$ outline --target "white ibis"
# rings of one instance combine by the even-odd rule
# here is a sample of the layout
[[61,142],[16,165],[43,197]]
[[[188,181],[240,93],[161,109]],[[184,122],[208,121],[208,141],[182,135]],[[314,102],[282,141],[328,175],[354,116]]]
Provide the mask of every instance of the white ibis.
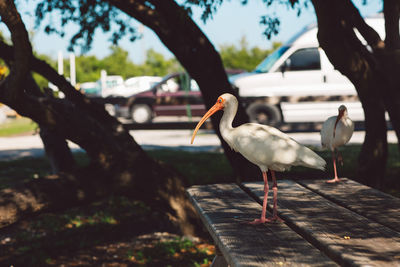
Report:
[[[196,134],[201,125],[211,116],[216,112],[220,110],[225,110],[219,125],[221,134],[223,138],[231,148],[240,153],[251,162],[258,166],[261,170],[264,181],[264,197],[262,211],[260,219],[255,219],[251,224],[258,224],[277,220],[281,220],[277,215],[277,184],[275,176],[275,171],[284,171],[290,169],[291,166],[304,166],[324,170],[326,163],[323,159],[307,147],[301,145],[287,135],[275,128],[269,126],[252,123],[247,123],[235,128],[231,126],[237,110],[238,104],[236,97],[230,94],[223,94],[218,99],[215,105],[205,114],[196,127],[192,137],[191,143],[193,143]],[[265,217],[266,213],[268,190],[269,191],[267,173],[270,168],[273,184],[273,217],[268,219]]]
[[[353,133],[354,129],[354,124],[348,116],[347,108],[342,104],[338,109],[338,116],[333,116],[328,118],[323,124],[321,131],[321,141],[322,147],[330,149],[332,152],[332,157],[335,177],[333,179],[326,181],[329,183],[336,183],[340,181],[337,174],[335,152],[336,148],[345,144],[349,141]],[[343,160],[339,155],[339,161]]]

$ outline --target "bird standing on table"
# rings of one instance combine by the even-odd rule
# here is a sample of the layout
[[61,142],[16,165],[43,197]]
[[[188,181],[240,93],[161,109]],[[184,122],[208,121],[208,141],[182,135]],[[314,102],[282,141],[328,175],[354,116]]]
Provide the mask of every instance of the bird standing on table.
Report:
[[[333,183],[340,182],[337,173],[335,152],[336,148],[345,144],[349,141],[352,136],[354,129],[354,124],[348,116],[347,108],[342,104],[338,109],[338,116],[333,116],[328,118],[323,124],[321,131],[321,143],[323,148],[329,148],[332,152],[332,157],[335,177],[333,179],[326,181],[329,183]],[[341,157],[339,155],[339,161],[341,161]]]
[[[275,128],[266,125],[262,125],[254,123],[247,123],[235,128],[231,126],[237,111],[238,103],[236,97],[230,94],[223,94],[218,99],[215,105],[205,114],[196,127],[192,137],[191,143],[193,143],[196,134],[201,125],[216,112],[220,110],[225,110],[219,125],[221,134],[223,138],[231,148],[240,153],[247,159],[258,166],[261,170],[264,181],[264,197],[261,218],[253,220],[252,224],[258,224],[277,220],[281,220],[277,215],[277,194],[278,190],[275,175],[275,171],[284,171],[290,169],[291,166],[304,166],[324,170],[326,163],[323,159],[307,147],[301,145],[287,135]],[[267,174],[268,169],[270,169],[273,183],[273,214],[272,218],[266,219],[266,214],[267,198],[269,188]]]

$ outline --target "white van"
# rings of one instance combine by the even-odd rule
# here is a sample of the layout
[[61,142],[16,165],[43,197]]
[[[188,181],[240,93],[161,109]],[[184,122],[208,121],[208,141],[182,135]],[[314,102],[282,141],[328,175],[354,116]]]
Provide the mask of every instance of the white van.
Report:
[[[337,114],[337,109],[342,103],[347,106],[350,117],[355,121],[364,121],[364,115],[362,107],[358,99],[357,93],[353,85],[349,80],[333,67],[324,52],[319,46],[317,38],[317,25],[310,25],[297,34],[285,44],[271,54],[259,64],[253,72],[233,76],[230,80],[238,89],[239,94],[247,105],[247,111],[251,120],[266,124],[276,124],[282,121],[287,122],[322,122],[328,117]],[[366,22],[372,27],[384,38],[384,21],[381,15],[375,17],[367,18]]]

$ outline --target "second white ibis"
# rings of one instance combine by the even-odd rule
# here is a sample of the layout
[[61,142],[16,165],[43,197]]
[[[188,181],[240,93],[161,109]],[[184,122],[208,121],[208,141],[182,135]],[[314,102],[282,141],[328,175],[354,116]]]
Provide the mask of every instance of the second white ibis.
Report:
[[[236,97],[230,94],[223,94],[218,99],[214,106],[205,114],[196,127],[192,137],[191,143],[193,143],[196,134],[201,125],[211,116],[216,112],[220,110],[224,111],[219,127],[223,138],[231,148],[240,153],[247,159],[259,167],[262,173],[264,181],[264,197],[262,211],[260,219],[255,219],[251,224],[256,224],[279,220],[277,213],[277,194],[278,190],[275,175],[275,171],[282,171],[289,170],[291,166],[304,166],[312,168],[324,170],[326,164],[325,160],[308,148],[299,144],[292,138],[275,128],[269,126],[252,123],[247,123],[233,128],[232,123],[237,111],[238,103]],[[273,213],[272,218],[266,218],[266,211],[268,192],[269,188],[267,174],[268,169],[270,169],[273,183]]]
[[[348,112],[346,106],[342,105],[338,108],[338,115],[330,117],[324,122],[321,131],[321,141],[322,147],[330,149],[332,152],[332,158],[335,178],[327,181],[329,183],[336,183],[340,181],[337,174],[336,161],[335,151],[338,147],[348,143],[353,133],[354,129],[354,124],[348,116]],[[339,156],[339,161],[343,161],[340,155]]]

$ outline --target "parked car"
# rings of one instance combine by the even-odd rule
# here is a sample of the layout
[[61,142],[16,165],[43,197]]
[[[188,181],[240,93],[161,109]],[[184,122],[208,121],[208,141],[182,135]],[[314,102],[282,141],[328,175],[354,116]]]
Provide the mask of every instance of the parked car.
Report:
[[100,85],[96,82],[86,82],[79,84],[79,88],[81,92],[89,96],[96,96],[100,95],[101,90]]
[[[297,34],[259,64],[253,72],[231,76],[230,81],[239,89],[238,93],[247,106],[247,111],[251,120],[267,124],[277,124],[281,122],[322,122],[328,117],[337,113],[337,109],[342,103],[347,106],[349,114],[354,121],[364,121],[364,113],[353,84],[337,70],[332,65],[319,45],[317,38],[317,25],[310,25]],[[365,19],[366,23],[376,30],[380,36],[384,39],[384,21],[381,15]]]
[[110,95],[115,89],[119,87],[124,86],[124,81],[122,76],[118,75],[107,75],[97,81],[98,84],[101,89],[101,95],[102,97],[106,97]]
[[[146,123],[151,122],[154,117],[161,116],[202,116],[205,111],[205,107],[199,87],[195,80],[191,79],[187,73],[183,72],[166,75],[162,80],[147,91],[133,95],[126,99],[119,98],[115,100],[111,114],[120,117],[131,119],[136,123]],[[243,72],[243,70],[237,69],[225,69],[228,76]],[[108,105],[108,109],[111,110],[110,105]]]
[[85,94],[91,97],[98,97],[106,95],[117,87],[123,85],[124,82],[122,76],[116,75],[110,75],[108,76],[104,76],[103,80],[102,78],[101,78],[95,82],[86,82],[82,83],[79,85],[79,89]]
[[189,115],[194,116],[202,116],[205,111],[205,108],[199,88],[196,82],[185,73],[174,73],[164,77],[160,82],[155,85],[149,90],[131,96],[123,103],[115,105],[115,110],[116,116],[128,118],[137,123],[145,123],[150,122],[155,116],[185,116]]
[[104,97],[128,97],[134,94],[135,94],[149,90],[154,85],[162,80],[162,77],[154,76],[139,76],[135,77],[129,78],[128,79],[123,82],[123,83],[104,91],[102,95]]

